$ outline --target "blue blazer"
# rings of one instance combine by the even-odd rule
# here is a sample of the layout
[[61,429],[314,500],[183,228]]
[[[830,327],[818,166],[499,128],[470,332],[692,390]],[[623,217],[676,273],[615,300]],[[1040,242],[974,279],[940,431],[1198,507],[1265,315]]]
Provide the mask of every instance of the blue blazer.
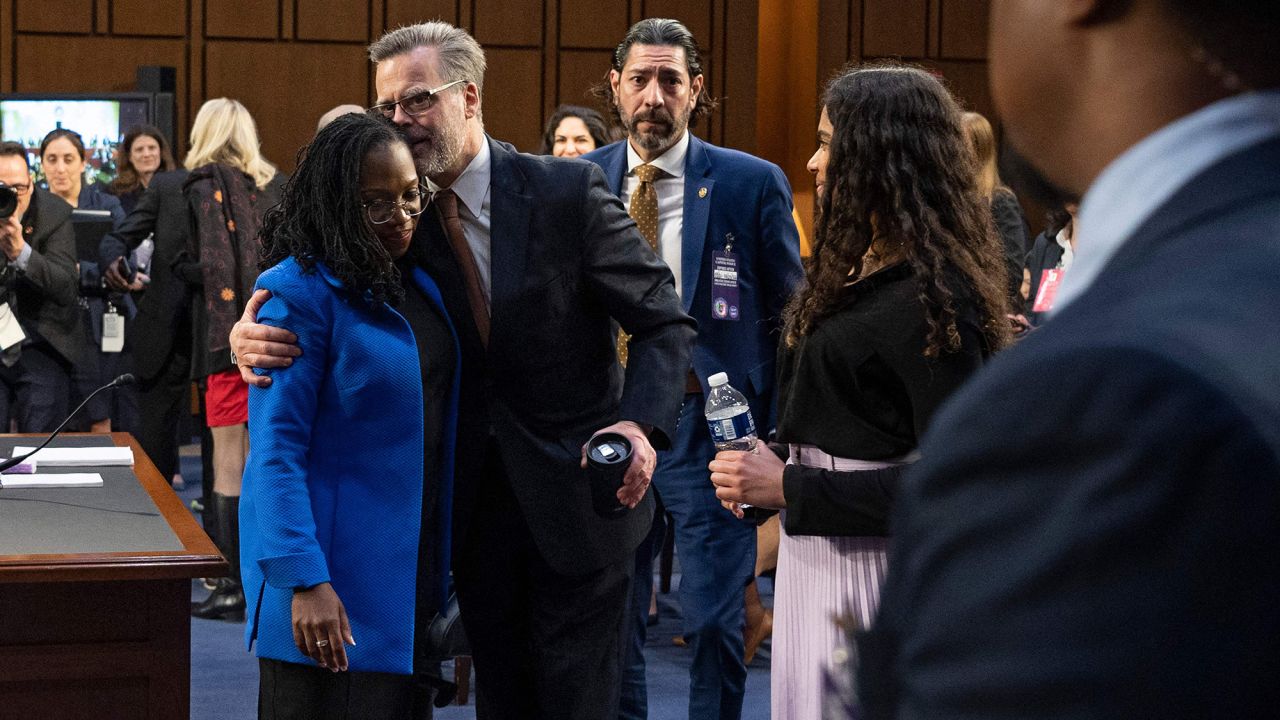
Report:
[[[303,352],[288,368],[269,371],[274,381],[268,389],[249,388],[250,452],[244,473],[240,514],[242,575],[250,615],[244,636],[249,649],[256,639],[258,656],[313,665],[294,645],[291,626],[292,589],[329,581],[346,608],[356,645],[347,649],[351,670],[410,674],[412,670],[419,532],[431,532],[441,575],[433,580],[442,605],[447,582],[458,388],[456,379],[449,398],[426,398],[427,402],[448,402],[441,467],[428,469],[439,478],[442,526],[420,529],[423,491],[423,402],[417,346],[408,322],[391,307],[352,299],[323,263],[307,273],[292,257],[261,274],[256,285],[274,293],[259,314],[259,322],[288,328],[297,335]],[[438,308],[442,306],[436,284],[418,268],[412,278]]]
[[[803,275],[799,254],[799,238],[792,214],[792,192],[780,167],[752,155],[712,145],[691,135],[686,157],[682,239],[682,300],[684,310],[699,323],[691,364],[706,392],[708,375],[726,371],[731,384],[748,397],[761,435],[775,426],[776,406],[774,394],[776,358],[783,308]],[[712,314],[712,253],[723,251],[731,234],[733,253],[737,256],[740,307],[739,320],[719,319]],[[620,194],[626,170],[627,141],[623,140],[582,156],[602,167],[613,193]]]
[[1280,554],[1280,276],[1280,141],[1277,137],[1224,159],[1182,188],[1118,249],[1088,290],[1018,345],[999,356],[941,409],[898,493],[889,568],[877,622],[858,644],[866,718],[1235,718],[1272,716],[1280,702]]
[[93,210],[104,210],[110,212],[114,228],[118,227],[126,216],[119,198],[110,194],[101,186],[96,183],[85,182],[78,197],[78,209]]

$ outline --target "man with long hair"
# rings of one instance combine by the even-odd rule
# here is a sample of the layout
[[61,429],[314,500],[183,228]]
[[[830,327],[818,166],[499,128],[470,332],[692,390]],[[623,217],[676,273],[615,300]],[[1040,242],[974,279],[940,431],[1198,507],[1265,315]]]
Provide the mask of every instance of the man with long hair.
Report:
[[[625,202],[650,244],[674,272],[684,308],[698,321],[698,334],[672,451],[662,456],[653,482],[672,517],[682,573],[679,591],[685,638],[691,649],[689,718],[739,718],[745,689],[744,588],[759,602],[754,586],[756,524],[733,517],[719,502],[705,470],[716,450],[703,419],[708,376],[725,371],[732,385],[747,392],[761,438],[773,427],[774,364],[782,310],[801,274],[798,235],[792,219],[791,191],[782,169],[761,159],[715,146],[694,136],[691,129],[713,109],[698,47],[690,30],[674,19],[650,18],[634,24],[616,50],[604,94],[626,130],[627,139],[583,156],[603,167],[611,188]],[[625,720],[644,719],[648,713],[643,650],[657,532],[638,550],[620,716]],[[752,629],[757,644],[764,629],[762,607]],[[714,273],[735,273],[730,283]]]
[[1280,560],[1280,325],[1274,316],[1280,292],[1280,64],[1277,59],[1280,7],[1274,0],[1072,0],[994,0],[990,6],[992,91],[1012,143],[1066,196],[1081,195],[1077,252],[1046,324],[994,363],[940,412],[899,495],[889,569],[876,626],[859,643],[864,718],[1235,718],[1272,716],[1280,704]]

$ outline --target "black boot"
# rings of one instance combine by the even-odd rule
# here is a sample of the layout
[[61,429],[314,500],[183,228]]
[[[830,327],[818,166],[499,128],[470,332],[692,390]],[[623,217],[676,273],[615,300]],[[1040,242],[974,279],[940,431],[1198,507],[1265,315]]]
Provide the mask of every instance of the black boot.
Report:
[[228,577],[219,579],[218,584],[207,599],[200,603],[192,603],[192,615],[199,618],[241,621],[245,620],[245,599],[241,582],[240,569],[238,519],[239,496],[227,496],[215,493],[213,499],[216,509],[218,532],[222,550],[228,561],[230,573]]
[[[211,492],[206,489],[202,491],[202,497],[198,500],[192,500],[192,510],[196,512],[196,504],[200,503],[199,513],[202,525],[206,533],[220,551],[225,552],[226,546],[220,536],[217,519],[217,506],[214,502]],[[209,577],[202,577],[201,584],[206,590],[213,591],[221,585],[221,578]],[[211,478],[208,482],[202,481],[202,485],[207,488],[213,484]],[[211,477],[211,471],[203,477]]]

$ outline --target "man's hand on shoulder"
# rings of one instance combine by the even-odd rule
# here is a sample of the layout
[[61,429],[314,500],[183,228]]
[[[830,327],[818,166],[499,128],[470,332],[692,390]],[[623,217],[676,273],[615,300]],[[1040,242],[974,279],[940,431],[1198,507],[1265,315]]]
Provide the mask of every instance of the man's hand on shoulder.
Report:
[[[617,494],[619,502],[629,508],[633,508],[640,503],[648,489],[656,466],[656,452],[647,438],[647,431],[634,421],[622,420],[597,431],[593,436],[610,432],[622,435],[628,439],[632,446],[632,460]],[[586,445],[582,449],[581,467],[587,468]]]
[[284,329],[256,323],[258,312],[271,296],[270,291],[260,289],[255,292],[247,304],[240,320],[234,325],[230,335],[230,347],[244,381],[261,388],[268,387],[272,382],[270,376],[254,374],[253,368],[277,368],[288,367],[301,352],[296,335]]

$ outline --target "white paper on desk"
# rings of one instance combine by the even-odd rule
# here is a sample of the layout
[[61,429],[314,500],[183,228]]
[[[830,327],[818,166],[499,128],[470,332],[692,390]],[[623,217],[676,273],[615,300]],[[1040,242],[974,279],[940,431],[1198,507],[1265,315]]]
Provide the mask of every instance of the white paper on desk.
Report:
[[[45,448],[32,457],[38,461],[40,467],[91,467],[114,466],[131,466],[135,463],[132,450],[129,446],[97,446],[93,447],[65,448]],[[14,448],[14,457],[33,451],[34,447],[21,447]]]
[[103,480],[101,475],[97,473],[72,473],[58,474],[44,473],[25,475],[0,475],[0,488],[8,489],[27,488],[46,488],[65,487],[74,488],[97,487],[103,486]]

